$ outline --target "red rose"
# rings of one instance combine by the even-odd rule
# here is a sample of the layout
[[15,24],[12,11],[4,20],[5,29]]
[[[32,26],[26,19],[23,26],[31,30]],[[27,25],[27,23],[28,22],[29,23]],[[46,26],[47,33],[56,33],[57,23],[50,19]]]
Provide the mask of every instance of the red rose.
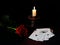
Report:
[[25,27],[22,23],[20,26],[16,28],[16,35],[17,33],[20,37],[24,36],[27,37],[28,35],[28,31],[26,27],[25,29]]

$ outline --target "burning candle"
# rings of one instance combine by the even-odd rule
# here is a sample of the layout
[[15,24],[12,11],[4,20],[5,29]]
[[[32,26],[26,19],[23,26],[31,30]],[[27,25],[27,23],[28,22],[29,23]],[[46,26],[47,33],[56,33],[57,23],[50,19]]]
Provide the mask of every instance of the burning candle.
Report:
[[32,12],[32,16],[35,17],[36,15],[36,10],[34,5]]

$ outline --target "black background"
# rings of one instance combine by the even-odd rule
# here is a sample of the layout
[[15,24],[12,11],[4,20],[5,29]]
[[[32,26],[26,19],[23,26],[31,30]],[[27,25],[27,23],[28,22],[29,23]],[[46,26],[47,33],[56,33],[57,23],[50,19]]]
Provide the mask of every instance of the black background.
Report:
[[[28,24],[28,20],[29,21],[27,17],[30,15],[31,15],[31,13],[33,6],[36,6],[37,11],[37,15],[41,18],[38,20],[38,25],[36,26],[40,27],[39,26],[44,28],[45,27],[49,27],[53,29],[54,31],[55,37],[54,37],[49,41],[47,42],[50,44],[55,44],[53,43],[58,44],[59,44],[59,42],[60,38],[59,40],[60,34],[59,36],[60,32],[60,20],[59,11],[60,13],[59,9],[60,11],[59,6],[59,1],[55,1],[49,0],[51,1],[45,0],[22,0],[18,1],[2,1],[2,3],[0,5],[0,21],[3,25],[4,26],[11,26],[15,27],[18,26],[23,23],[24,24]],[[5,14],[5,16],[8,15],[9,17],[9,21],[5,20],[5,22],[2,18]],[[12,21],[12,22],[11,23],[11,21]]]

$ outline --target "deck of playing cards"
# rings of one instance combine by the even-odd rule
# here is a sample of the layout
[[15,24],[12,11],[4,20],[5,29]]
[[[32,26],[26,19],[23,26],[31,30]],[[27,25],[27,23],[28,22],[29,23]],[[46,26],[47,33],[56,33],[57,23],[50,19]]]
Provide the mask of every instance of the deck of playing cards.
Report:
[[42,29],[38,29],[34,30],[34,32],[27,38],[37,41],[45,41],[50,40],[48,39],[54,36],[53,31],[52,33],[50,28],[40,28]]

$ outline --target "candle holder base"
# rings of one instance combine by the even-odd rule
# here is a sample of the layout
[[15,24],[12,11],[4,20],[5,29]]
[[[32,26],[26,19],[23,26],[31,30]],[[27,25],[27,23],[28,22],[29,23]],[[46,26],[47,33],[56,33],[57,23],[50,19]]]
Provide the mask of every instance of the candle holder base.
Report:
[[36,20],[41,18],[37,16],[36,17],[34,16],[35,17],[31,16],[28,16],[28,19],[31,20],[35,21]]
[[31,24],[30,27],[35,27],[35,24],[36,20],[40,19],[40,17],[36,16],[37,17],[28,16],[28,19],[31,20]]

